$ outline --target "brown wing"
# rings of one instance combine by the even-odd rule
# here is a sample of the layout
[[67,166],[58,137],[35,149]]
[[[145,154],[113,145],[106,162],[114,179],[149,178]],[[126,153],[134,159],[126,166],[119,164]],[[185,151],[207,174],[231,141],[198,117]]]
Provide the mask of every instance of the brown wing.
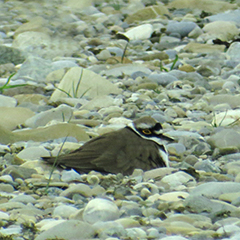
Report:
[[[133,158],[129,156],[127,162],[129,163],[128,167],[129,168],[124,171],[127,171],[127,174],[131,174],[133,170],[137,168],[145,170],[148,170],[159,167],[164,167],[166,166],[164,162],[159,153],[159,145],[153,141],[144,139],[145,138],[140,138],[137,143],[131,143],[125,146],[127,151],[135,153]],[[119,160],[118,164],[121,165],[121,163]],[[124,169],[125,165],[121,167]]]
[[[121,128],[121,130],[105,134],[99,137],[93,139],[89,141],[79,148],[70,153],[64,155],[60,155],[57,160],[58,165],[63,165],[67,167],[73,168],[80,172],[84,172],[92,170],[117,173],[119,171],[115,168],[116,164],[116,160],[118,153],[121,155],[121,150],[123,147],[120,140],[124,135]],[[55,157],[45,157],[43,159],[52,164],[55,160]]]
[[[67,167],[73,168],[80,172],[84,172],[94,170],[105,172],[129,174],[136,168],[140,168],[144,170],[148,170],[157,167],[165,166],[158,153],[158,145],[151,141],[143,139],[131,130],[127,128],[125,128],[114,132],[108,133],[96,138],[91,140],[78,149],[68,154],[64,155],[58,157],[58,164],[63,165]],[[44,160],[53,163],[56,158],[44,158]],[[145,147],[146,140],[148,143],[148,148]]]

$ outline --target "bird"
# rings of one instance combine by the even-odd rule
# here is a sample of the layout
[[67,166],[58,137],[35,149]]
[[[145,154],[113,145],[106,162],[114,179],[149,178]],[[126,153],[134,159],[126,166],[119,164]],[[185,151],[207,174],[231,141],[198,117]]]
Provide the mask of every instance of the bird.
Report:
[[56,166],[62,166],[68,169],[73,169],[80,173],[90,172],[92,170],[98,171],[104,173],[111,173],[115,174],[120,173],[124,175],[131,175],[136,168],[144,170],[144,171],[156,168],[165,167],[169,167],[168,153],[164,141],[174,141],[171,137],[163,134],[162,125],[153,118],[149,116],[144,116],[133,121],[123,128],[116,131],[106,133],[92,139],[84,144],[79,148],[69,153],[64,154],[57,157],[46,157],[42,158],[49,163],[53,164],[57,162]]

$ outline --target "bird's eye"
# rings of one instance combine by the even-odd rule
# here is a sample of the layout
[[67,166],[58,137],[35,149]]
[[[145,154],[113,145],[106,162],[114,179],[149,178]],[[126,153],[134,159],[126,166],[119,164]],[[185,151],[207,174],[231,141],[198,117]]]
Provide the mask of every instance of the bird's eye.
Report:
[[151,130],[147,129],[143,129],[142,132],[147,135],[150,135],[152,133]]

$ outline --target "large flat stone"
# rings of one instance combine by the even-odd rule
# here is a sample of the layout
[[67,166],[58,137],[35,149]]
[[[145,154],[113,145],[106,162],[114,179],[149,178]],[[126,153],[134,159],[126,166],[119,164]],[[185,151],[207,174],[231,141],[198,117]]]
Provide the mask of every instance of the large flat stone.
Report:
[[60,90],[63,90],[73,97],[79,98],[83,96],[86,96],[92,99],[93,98],[97,96],[107,95],[112,94],[119,94],[123,91],[120,89],[112,83],[99,75],[87,69],[84,69],[80,67],[73,67],[65,74],[58,87],[53,93],[50,99],[51,101],[55,101],[59,99],[67,97],[67,94]]

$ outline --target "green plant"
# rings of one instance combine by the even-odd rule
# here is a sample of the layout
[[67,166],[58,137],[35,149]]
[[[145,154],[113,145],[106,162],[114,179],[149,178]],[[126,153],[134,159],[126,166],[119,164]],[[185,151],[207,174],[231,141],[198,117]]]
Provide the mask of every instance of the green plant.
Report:
[[73,114],[72,112],[68,120],[66,122],[66,119],[64,114],[62,111],[62,121],[65,122],[70,123],[71,120],[73,116]]
[[168,72],[174,69],[175,64],[176,66],[176,62],[177,62],[179,57],[178,56],[177,54],[173,62],[172,63],[172,64],[169,71],[167,68],[163,67],[162,62],[160,62],[160,71],[163,71]]
[[124,49],[121,59],[121,62],[122,64],[125,56],[126,50],[128,46],[129,42],[129,40],[127,40],[127,43]]
[[57,156],[56,156],[50,172],[47,184],[45,191],[46,195],[48,190],[48,189],[50,185],[51,179],[52,176],[55,169],[58,165],[58,160],[59,156],[61,153],[64,145],[68,137],[69,136],[66,136],[58,152]]
[[227,109],[225,112],[225,114],[222,119],[220,123],[218,125],[217,122],[216,118],[216,114],[217,113],[213,112],[213,120],[211,124],[213,127],[220,127],[222,123],[226,117],[227,113]]
[[[56,87],[55,88],[64,93],[69,97],[72,98],[77,98],[77,94],[79,89],[83,74],[83,68],[82,71],[81,71],[79,79],[75,88],[74,81],[72,84],[72,89],[73,95],[72,95],[68,92],[63,89]],[[91,88],[90,86],[86,91],[84,91],[82,95],[79,98],[83,97]]]
[[[222,124],[227,115],[228,110],[226,110],[224,115],[219,124],[217,124],[216,115],[215,111],[214,113],[213,111],[213,122],[210,124],[214,127],[220,127]],[[233,125],[240,120],[240,118],[238,118],[232,122],[228,124],[227,125],[227,126],[231,126]]]
[[2,94],[4,91],[5,90],[7,89],[19,87],[25,86],[28,84],[23,84],[9,85],[11,78],[17,73],[12,73],[14,74],[11,74],[8,78],[6,82],[3,86],[0,87],[0,93]]

